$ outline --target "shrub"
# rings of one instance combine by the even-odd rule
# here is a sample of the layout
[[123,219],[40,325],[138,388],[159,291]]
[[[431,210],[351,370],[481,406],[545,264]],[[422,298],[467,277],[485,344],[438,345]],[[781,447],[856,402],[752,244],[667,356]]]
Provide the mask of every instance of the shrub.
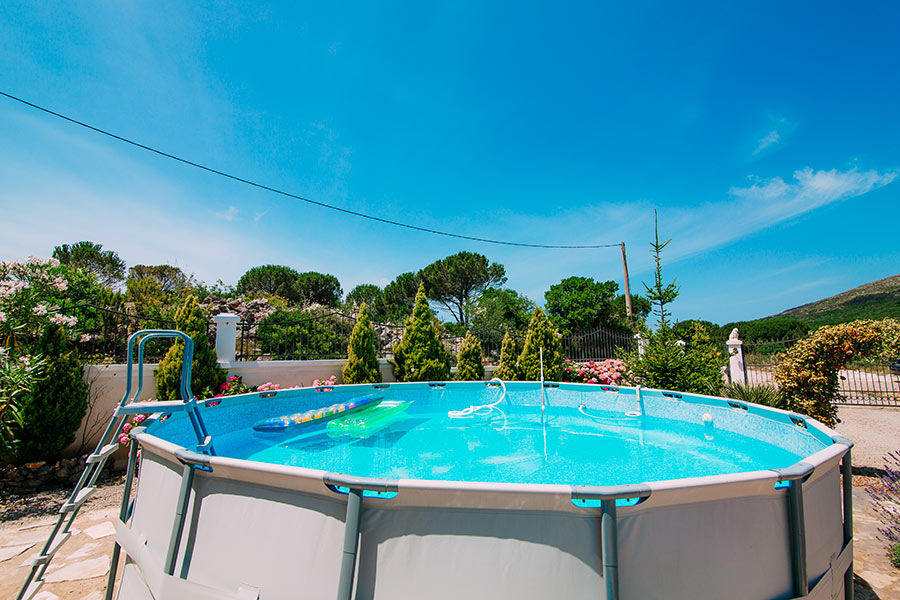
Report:
[[[194,390],[216,389],[226,380],[226,372],[218,366],[216,354],[210,346],[207,334],[207,320],[195,295],[189,295],[175,314],[176,328],[190,336],[194,343],[194,350],[190,388],[194,394]],[[155,373],[158,400],[181,400],[180,388],[182,360],[184,349],[184,342],[177,341],[172,345]]]
[[501,349],[499,366],[494,373],[494,377],[507,381],[518,379],[518,370],[516,360],[516,345],[514,340],[508,331],[504,336],[502,343]]
[[343,356],[351,330],[351,325],[339,319],[321,314],[321,310],[317,311],[295,311],[278,309],[260,321],[257,331],[259,350],[264,354],[291,356],[301,360],[329,359]]
[[524,346],[518,361],[518,370],[522,379],[536,381],[541,379],[541,348],[543,356],[543,371],[545,379],[558,381],[562,379],[563,373],[563,361],[560,337],[556,329],[552,327],[544,312],[539,308],[535,308],[528,329]]
[[719,393],[722,396],[744,402],[758,404],[784,410],[788,410],[787,402],[779,390],[775,387],[771,385],[746,385],[736,382],[723,385]]
[[208,387],[203,389],[200,397],[205,399],[208,398],[230,396],[238,395],[252,392],[254,390],[244,384],[241,376],[233,375],[228,377],[226,381],[219,385],[217,389]]
[[837,325],[820,327],[808,337],[797,342],[783,354],[779,356],[779,363],[774,377],[787,401],[788,409],[811,416],[832,428],[838,421],[835,403],[841,401],[838,371],[853,358],[882,352],[884,343],[883,322],[863,320]]
[[450,378],[450,362],[449,357],[438,336],[435,325],[434,318],[425,295],[424,286],[420,284],[412,314],[407,320],[403,338],[394,350],[394,360],[392,364],[395,376],[398,381],[443,381]]
[[30,392],[46,365],[45,359],[28,355],[13,356],[11,350],[0,345],[0,457],[4,457],[12,452],[15,442],[16,430],[21,427],[22,421],[19,409],[19,404],[23,395]]
[[578,363],[568,359],[564,361],[563,381],[579,383],[605,384],[612,385],[619,384],[627,374],[626,364],[622,360],[614,359],[609,359],[601,361],[590,361]]
[[343,383],[347,384],[364,383],[378,383],[382,381],[375,344],[375,334],[369,318],[367,306],[364,301],[360,306],[358,317],[350,337],[350,341],[347,349],[348,359],[342,370]]
[[482,353],[481,346],[478,340],[469,330],[460,346],[458,357],[456,379],[464,381],[480,381],[484,380],[484,367],[482,363]]
[[722,368],[727,362],[727,357],[711,342],[705,328],[695,322],[694,331],[687,341],[676,339],[670,328],[662,329],[644,334],[646,341],[643,354],[636,350],[626,354],[625,359],[630,371],[627,377],[627,382],[659,389],[665,389],[704,394],[718,394],[723,384]]
[[22,396],[19,408],[21,426],[16,432],[15,456],[22,460],[49,460],[57,458],[64,448],[75,440],[75,434],[87,409],[88,386],[83,377],[83,368],[63,327],[56,325],[45,329],[37,345],[37,351],[48,359],[41,378],[33,386],[30,392]]

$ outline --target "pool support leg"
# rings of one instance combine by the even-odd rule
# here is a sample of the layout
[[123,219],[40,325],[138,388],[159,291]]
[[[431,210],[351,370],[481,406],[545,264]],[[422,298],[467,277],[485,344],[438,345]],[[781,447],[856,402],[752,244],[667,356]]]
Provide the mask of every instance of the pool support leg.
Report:
[[338,600],[351,600],[357,556],[359,536],[359,525],[362,490],[350,488],[348,495],[345,524],[345,531],[339,583],[337,596]]
[[[851,450],[849,446],[842,459],[841,467],[842,473],[843,511],[843,535],[844,547],[853,541],[852,487],[852,473]],[[844,575],[844,594],[845,600],[853,600],[854,596],[853,566],[853,562],[851,561]]]
[[194,474],[194,465],[185,462],[184,466],[174,522],[166,557],[164,568],[166,575],[173,575],[187,511]]
[[[132,440],[130,449],[122,500],[120,509],[119,520],[123,522],[127,521],[130,496],[135,472],[138,447],[138,443]],[[107,586],[105,594],[105,600],[111,600],[114,590],[116,575],[121,548],[116,541],[113,548]]]
[[618,582],[617,553],[616,499],[603,499],[601,503],[601,538],[603,575],[606,592],[606,600],[618,600],[619,595]]
[[794,595],[798,597],[804,597],[808,595],[808,583],[805,522],[801,479],[792,479],[788,489],[791,558]]

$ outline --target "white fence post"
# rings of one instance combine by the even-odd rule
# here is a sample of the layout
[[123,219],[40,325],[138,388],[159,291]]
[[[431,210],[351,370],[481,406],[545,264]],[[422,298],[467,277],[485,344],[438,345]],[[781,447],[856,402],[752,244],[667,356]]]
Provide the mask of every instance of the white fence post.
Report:
[[637,343],[638,355],[643,356],[645,352],[647,341],[642,337],[640,333],[636,333],[634,337]]
[[226,363],[229,365],[235,361],[236,356],[236,330],[239,319],[237,315],[229,313],[222,313],[213,317],[213,320],[216,325],[216,349],[217,359],[219,363]]
[[730,379],[732,383],[740,383],[747,386],[747,375],[744,360],[743,345],[742,341],[738,338],[738,329],[734,327],[726,343],[729,354],[729,369]]

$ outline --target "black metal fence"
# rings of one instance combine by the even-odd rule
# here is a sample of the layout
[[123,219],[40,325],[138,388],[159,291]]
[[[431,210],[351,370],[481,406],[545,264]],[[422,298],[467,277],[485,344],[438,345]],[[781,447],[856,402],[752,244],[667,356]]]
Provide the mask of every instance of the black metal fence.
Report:
[[[853,361],[839,372],[839,386],[843,404],[852,405],[887,406],[900,406],[900,374],[890,372],[889,360],[882,358],[868,358]],[[802,338],[759,341],[743,344],[744,360],[748,385],[775,385],[774,376],[779,364],[779,356]]]
[[564,357],[575,361],[602,360],[612,358],[623,358],[624,353],[633,351],[636,347],[637,342],[634,334],[599,328],[593,331],[582,334],[571,334],[562,338],[562,346]]
[[[130,335],[142,329],[171,329],[175,327],[175,321],[132,314],[122,311],[86,304],[62,307],[60,312],[77,320],[75,328],[78,333],[75,345],[83,361],[90,363],[125,363],[127,339]],[[174,340],[168,339],[149,340],[145,348],[145,362],[159,362],[165,355]]]

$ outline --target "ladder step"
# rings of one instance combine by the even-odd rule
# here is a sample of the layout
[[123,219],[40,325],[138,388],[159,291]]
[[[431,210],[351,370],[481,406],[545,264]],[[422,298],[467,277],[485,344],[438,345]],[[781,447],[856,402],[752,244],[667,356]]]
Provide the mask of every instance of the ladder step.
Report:
[[190,405],[180,401],[165,401],[157,402],[143,401],[141,402],[133,402],[124,406],[121,406],[116,409],[115,416],[134,414],[149,414],[161,412],[171,412],[184,410]]
[[102,447],[99,451],[88,456],[85,462],[91,464],[103,461],[118,449],[119,445],[118,443],[112,443]]
[[71,512],[78,509],[90,496],[95,491],[96,487],[86,487],[79,491],[74,500],[66,503],[60,508],[59,512],[64,513]]
[[22,595],[20,600],[30,600],[35,596],[42,586],[45,580],[41,579],[38,579],[31,582],[26,589]]
[[62,545],[68,540],[71,535],[71,532],[59,532],[54,539],[46,554],[40,555],[34,559],[31,564],[33,566],[38,566],[49,562]]

